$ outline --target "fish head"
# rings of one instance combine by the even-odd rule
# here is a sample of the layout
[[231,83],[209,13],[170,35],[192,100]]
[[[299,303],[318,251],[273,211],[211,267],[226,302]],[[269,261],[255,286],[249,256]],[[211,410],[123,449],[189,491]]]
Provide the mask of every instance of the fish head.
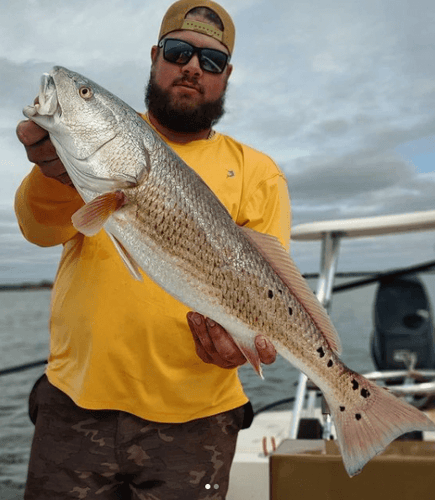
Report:
[[59,66],[55,66],[49,73],[43,74],[38,95],[33,105],[26,106],[23,111],[25,116],[36,123],[49,132],[52,141],[57,150],[61,149],[68,156],[77,160],[86,160],[119,134],[118,118],[111,108],[111,94],[97,84],[79,74]]

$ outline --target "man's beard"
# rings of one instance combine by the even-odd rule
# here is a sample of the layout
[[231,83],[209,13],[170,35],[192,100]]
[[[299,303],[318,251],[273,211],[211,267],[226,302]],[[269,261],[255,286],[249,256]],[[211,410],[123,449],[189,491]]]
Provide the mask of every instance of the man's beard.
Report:
[[173,131],[181,133],[195,133],[209,129],[218,122],[225,112],[224,108],[225,94],[225,90],[220,98],[214,101],[199,104],[195,106],[188,106],[190,104],[172,103],[172,98],[170,93],[160,88],[156,82],[152,71],[146,88],[145,97],[145,103],[149,112],[156,118],[161,125]]

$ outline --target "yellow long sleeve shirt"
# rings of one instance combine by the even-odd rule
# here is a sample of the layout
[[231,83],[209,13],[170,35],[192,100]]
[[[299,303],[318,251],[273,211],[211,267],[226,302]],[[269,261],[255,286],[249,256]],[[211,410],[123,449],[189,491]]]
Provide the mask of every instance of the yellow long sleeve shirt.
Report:
[[[71,216],[84,203],[75,189],[48,178],[35,166],[17,190],[15,208],[21,231],[29,241],[41,246],[64,245],[52,293],[50,328],[50,354],[46,373],[51,383],[71,397],[77,405],[90,409],[111,409],[125,411],[151,421],[179,423],[219,413],[245,404],[247,400],[235,369],[227,370],[204,362],[196,355],[193,339],[186,320],[187,307],[177,301],[146,277],[142,283],[133,280],[104,230],[92,237],[86,237],[72,227]],[[270,158],[218,132],[212,139],[197,141],[182,145],[168,142],[184,161],[200,175],[223,203],[237,223],[277,236],[285,246],[289,245],[290,221],[290,207],[285,177]]]

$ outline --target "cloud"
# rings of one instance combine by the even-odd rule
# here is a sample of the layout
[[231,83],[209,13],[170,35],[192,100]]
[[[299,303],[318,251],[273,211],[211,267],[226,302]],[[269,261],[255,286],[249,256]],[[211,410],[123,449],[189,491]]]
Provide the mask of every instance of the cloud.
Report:
[[294,195],[296,199],[312,200],[318,202],[333,202],[338,196],[343,200],[351,199],[358,195],[367,195],[367,193],[385,189],[398,184],[408,179],[413,173],[411,167],[399,159],[398,155],[394,155],[387,152],[381,153],[369,151],[359,151],[358,153],[335,158],[318,159],[318,162],[314,162],[311,156],[299,160],[289,173],[288,177],[293,187]]
[[151,42],[157,37],[158,27],[165,9],[165,5],[148,2],[112,0],[105,1],[97,0],[93,2],[82,0],[61,3],[51,0],[31,1],[19,0],[3,8],[2,20],[0,24],[3,36],[2,52],[16,62],[55,60],[57,64],[84,66],[90,61],[100,61],[106,64],[118,63],[126,60],[138,60],[143,58]]
[[[227,112],[218,129],[272,156],[287,175],[293,204],[294,223],[350,217],[367,216],[433,208],[434,175],[421,173],[418,154],[433,153],[429,146],[435,135],[435,67],[431,62],[435,57],[435,6],[431,0],[398,0],[391,2],[384,0],[313,0],[295,3],[284,0],[224,0],[223,4],[233,16],[237,30],[235,51],[232,61],[234,66],[227,97]],[[23,106],[32,101],[38,90],[40,75],[56,63],[80,72],[109,89],[137,109],[143,109],[143,89],[148,78],[150,47],[155,43],[161,19],[171,1],[129,0],[57,2],[53,0],[18,0],[2,3],[0,15],[0,82],[2,93],[0,120],[0,196],[10,204],[17,185],[30,167],[23,149],[16,139],[14,130]],[[354,253],[359,247],[367,254],[371,244],[380,263],[387,261],[381,255],[390,255],[389,240],[381,245],[357,240],[349,246]],[[23,241],[23,257],[39,262],[54,258],[55,254],[26,250],[33,247]],[[302,252],[305,270],[317,267],[318,255]],[[420,242],[415,257],[426,255],[427,246]],[[409,240],[402,236],[403,249]]]
[[399,155],[390,152],[376,153],[367,151],[338,158],[329,158],[314,164],[311,157],[306,157],[296,162],[297,166],[287,173],[289,188],[292,199],[294,224],[304,223],[316,220],[329,220],[429,210],[434,208],[433,197],[435,190],[435,174],[417,174],[413,165],[401,159]]

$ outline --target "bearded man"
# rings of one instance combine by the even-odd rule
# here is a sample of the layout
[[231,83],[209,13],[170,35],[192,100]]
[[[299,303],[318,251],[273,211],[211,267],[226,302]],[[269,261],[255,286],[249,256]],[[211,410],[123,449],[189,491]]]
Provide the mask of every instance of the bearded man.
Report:
[[[22,233],[30,242],[42,246],[64,245],[53,289],[50,328],[50,356],[44,376],[36,383],[30,398],[30,409],[35,425],[25,496],[26,500],[81,498],[124,499],[225,499],[239,429],[250,426],[253,410],[239,380],[237,368],[247,360],[223,328],[209,319],[187,309],[145,276],[143,282],[132,280],[106,233],[102,231],[92,237],[85,237],[72,226],[71,217],[83,204],[45,131],[32,122],[25,121],[18,124],[17,135],[26,148],[28,159],[36,164],[20,186],[16,196],[16,213]],[[285,176],[269,157],[215,130],[215,125],[223,114],[225,90],[232,71],[230,60],[234,48],[235,30],[229,14],[218,4],[209,0],[179,0],[169,8],[163,19],[157,43],[151,50],[152,68],[145,101],[148,111],[143,117],[191,168],[201,176],[226,207],[237,224],[276,236],[285,246],[289,246],[290,210]],[[273,363],[276,354],[272,345],[259,335],[256,345],[262,363]]]

